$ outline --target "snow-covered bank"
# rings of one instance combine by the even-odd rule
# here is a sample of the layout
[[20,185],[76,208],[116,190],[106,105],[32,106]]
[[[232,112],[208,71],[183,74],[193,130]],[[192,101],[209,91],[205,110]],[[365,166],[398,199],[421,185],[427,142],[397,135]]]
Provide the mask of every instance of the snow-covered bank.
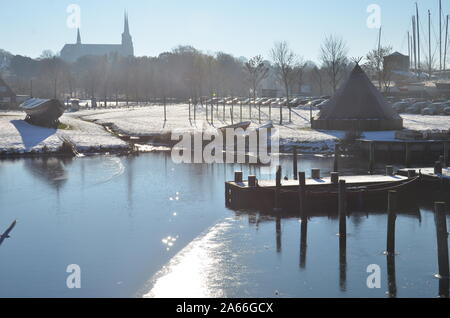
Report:
[[59,153],[64,140],[68,140],[75,148],[79,152],[85,153],[94,152],[101,152],[119,150],[125,150],[130,147],[127,143],[108,133],[100,126],[80,120],[69,115],[65,115],[61,118],[61,122],[68,128],[63,130],[59,130],[38,127],[29,124],[24,121],[24,114],[19,112],[5,112],[0,114],[0,155],[21,155],[39,153]]
[[[74,113],[66,113],[61,118],[61,122],[70,128],[63,130],[55,130],[37,127],[29,125],[23,121],[24,114],[19,112],[0,112],[0,154],[17,154],[47,152],[57,152],[65,139],[69,140],[75,147],[78,152],[92,152],[117,151],[129,149],[129,144],[104,129],[101,125],[108,125],[116,132],[127,136],[142,137],[161,137],[166,139],[170,137],[172,131],[183,132],[192,132],[213,127],[217,128],[239,122],[241,118],[241,110],[239,105],[235,105],[231,114],[231,106],[227,105],[224,113],[222,104],[218,108],[214,105],[214,118],[211,123],[211,106],[208,107],[208,119],[206,119],[206,107],[198,105],[196,108],[194,121],[194,110],[191,106],[191,120],[189,120],[189,105],[167,105],[167,121],[164,121],[164,106],[133,107],[118,109],[107,109],[85,110]],[[346,135],[344,131],[318,131],[310,129],[310,109],[292,109],[292,122],[288,123],[288,109],[283,110],[283,125],[279,125],[279,108],[272,108],[270,117],[268,107],[261,107],[261,124],[266,123],[270,118],[279,132],[281,149],[289,149],[295,145],[302,153],[329,153],[333,151],[335,143]],[[403,114],[404,126],[408,129],[423,131],[434,129],[446,130],[450,128],[450,117],[444,116],[427,116]],[[383,132],[363,132],[363,138],[370,140],[395,140],[395,131],[387,131]],[[258,107],[252,107],[251,128],[260,126]],[[246,122],[249,118],[249,105],[243,105],[242,110],[242,120]]]

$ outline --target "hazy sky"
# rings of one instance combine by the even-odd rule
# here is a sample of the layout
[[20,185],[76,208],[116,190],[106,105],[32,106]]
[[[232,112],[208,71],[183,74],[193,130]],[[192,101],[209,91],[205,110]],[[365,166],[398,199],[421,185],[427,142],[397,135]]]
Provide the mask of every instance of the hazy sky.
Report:
[[[206,52],[223,51],[238,56],[250,57],[260,53],[268,59],[270,49],[275,41],[287,40],[295,52],[307,59],[317,60],[321,43],[327,34],[336,34],[342,36],[348,44],[350,56],[363,56],[369,50],[376,46],[378,30],[368,28],[366,22],[369,15],[366,8],[371,4],[378,4],[381,9],[381,22],[383,26],[383,44],[392,44],[395,50],[407,53],[407,38],[406,33],[410,28],[415,0],[221,0],[56,0],[20,0],[8,1],[2,0],[0,15],[0,47],[13,53],[36,57],[45,49],[60,51],[65,43],[73,43],[76,39],[76,30],[67,27],[67,7],[71,4],[78,4],[81,9],[81,30],[83,43],[120,43],[123,29],[123,16],[125,8],[129,12],[130,26],[135,46],[135,55],[156,55],[180,45],[191,45]],[[419,0],[423,35],[427,30],[426,16],[428,8],[432,10],[434,22],[433,39],[438,37],[438,0]],[[443,0],[444,14],[450,13],[450,1]]]

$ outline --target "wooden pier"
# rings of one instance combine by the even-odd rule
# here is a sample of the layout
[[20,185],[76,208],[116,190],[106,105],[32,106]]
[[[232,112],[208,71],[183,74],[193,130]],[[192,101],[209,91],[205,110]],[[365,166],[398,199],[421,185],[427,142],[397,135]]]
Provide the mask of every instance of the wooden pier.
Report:
[[[345,182],[345,204],[348,209],[364,209],[386,205],[388,192],[396,189],[400,201],[403,196],[410,196],[420,182],[421,177],[411,170],[407,176],[390,174],[382,175],[340,176],[336,172],[330,177],[320,177],[320,171],[315,170],[311,172],[314,178],[304,179],[304,173],[299,173],[299,180],[281,180],[281,170],[277,175],[277,180],[257,180],[255,176],[249,176],[248,180],[244,180],[241,172],[236,172],[235,181],[225,182],[225,197],[227,207],[234,209],[252,209],[270,212],[304,214],[321,210],[332,210],[338,213],[339,183]],[[387,171],[392,171],[390,166]]]

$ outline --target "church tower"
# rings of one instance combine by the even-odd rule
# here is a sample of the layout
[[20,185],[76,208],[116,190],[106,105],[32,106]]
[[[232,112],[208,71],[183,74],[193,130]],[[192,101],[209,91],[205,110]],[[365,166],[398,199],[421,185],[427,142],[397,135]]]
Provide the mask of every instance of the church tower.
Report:
[[81,45],[81,39],[80,30],[78,27],[77,32],[77,40],[76,44],[78,45]]
[[125,13],[124,20],[124,31],[122,34],[122,48],[123,52],[122,52],[124,56],[134,56],[134,50],[132,38],[130,34],[129,28],[128,15],[129,14]]

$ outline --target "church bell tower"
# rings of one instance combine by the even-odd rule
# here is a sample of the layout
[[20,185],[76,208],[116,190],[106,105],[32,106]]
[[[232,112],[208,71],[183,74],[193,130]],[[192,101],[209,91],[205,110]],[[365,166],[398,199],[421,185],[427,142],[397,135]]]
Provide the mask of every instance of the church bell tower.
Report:
[[128,15],[129,14],[125,13],[124,20],[124,31],[122,34],[122,45],[123,55],[126,56],[134,56],[134,50],[132,38],[130,34],[129,28]]

